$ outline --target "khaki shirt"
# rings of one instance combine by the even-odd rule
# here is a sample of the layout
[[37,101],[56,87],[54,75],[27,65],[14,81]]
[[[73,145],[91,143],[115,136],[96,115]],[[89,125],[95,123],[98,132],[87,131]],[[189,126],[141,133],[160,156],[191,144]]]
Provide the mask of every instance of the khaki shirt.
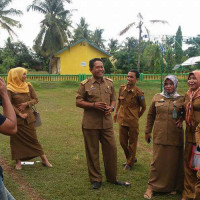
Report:
[[[31,85],[29,85],[29,92],[27,93],[15,93],[9,90],[8,91],[8,95],[10,99],[16,114],[17,118],[17,125],[22,125],[26,122],[28,124],[29,124],[35,121],[35,115],[34,117],[32,106],[38,103],[38,99],[36,94],[35,91]],[[28,115],[29,116],[25,119],[23,119],[18,115],[20,112],[17,108],[19,104],[27,102],[28,104],[28,105],[22,113],[27,113]]]
[[141,107],[144,108],[146,107],[145,99],[144,98],[144,94],[139,88],[135,86],[133,89],[129,90],[127,89],[127,85],[124,85],[120,87],[119,91],[119,95],[118,100],[119,100],[120,108],[117,120],[120,125],[122,126],[133,127],[137,127],[139,126],[138,122],[140,109]]
[[[108,105],[110,106],[111,102],[116,100],[115,99],[115,93],[112,80],[107,78],[103,78],[103,81],[100,83],[97,82],[93,76],[92,78],[82,81],[77,93],[76,100],[76,102],[86,101],[91,103],[96,102],[104,102]],[[90,108],[91,109],[85,108],[84,107],[84,111],[82,124],[83,128],[88,129],[105,129],[113,127],[113,123],[111,114],[105,116],[105,112],[96,109]]]
[[177,111],[178,117],[179,118],[182,114],[184,110],[184,97],[180,96],[174,99],[172,98],[166,98],[160,94],[156,94],[153,98],[147,117],[147,122],[145,132],[146,134],[151,133],[153,128],[153,140],[155,144],[169,145],[178,146],[183,146],[184,138],[184,136],[183,129],[176,126],[176,120],[178,119],[173,119],[172,116],[172,112],[174,109]]
[[[194,126],[192,126],[186,125],[186,142],[189,142],[196,143],[195,138],[195,130],[198,125],[199,125],[200,121],[200,97],[199,97],[193,101],[193,113],[192,118],[194,122]],[[185,103],[184,101],[185,108],[186,106],[189,101],[189,99],[187,95],[185,97]]]

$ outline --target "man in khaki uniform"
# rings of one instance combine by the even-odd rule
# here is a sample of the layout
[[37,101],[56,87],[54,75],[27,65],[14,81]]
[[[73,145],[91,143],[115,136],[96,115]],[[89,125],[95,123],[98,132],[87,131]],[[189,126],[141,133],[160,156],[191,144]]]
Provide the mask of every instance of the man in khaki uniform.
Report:
[[102,146],[103,158],[105,170],[106,177],[108,182],[113,183],[117,185],[123,185],[127,186],[131,184],[125,182],[117,181],[117,151],[114,134],[113,127],[111,112],[114,111],[115,101],[115,93],[112,80],[107,78],[103,78],[104,72],[104,68],[102,60],[99,58],[95,58],[90,61],[89,66],[93,77],[82,81],[77,93],[76,100],[76,105],[84,109],[83,121],[82,122],[82,129],[84,138],[86,154],[88,166],[90,180],[92,184],[92,189],[100,189],[102,182],[102,176],[100,171],[99,156],[99,141]]
[[117,103],[116,111],[114,117],[115,122],[118,121],[119,125],[119,137],[120,143],[124,151],[127,160],[124,167],[124,170],[130,170],[134,163],[136,158],[135,157],[136,153],[138,136],[139,132],[139,126],[138,121],[146,109],[146,106],[144,97],[144,93],[137,87],[136,86],[136,82],[137,82],[139,78],[139,74],[136,70],[132,70],[128,73],[127,80],[127,84],[120,87],[119,92],[118,105]]

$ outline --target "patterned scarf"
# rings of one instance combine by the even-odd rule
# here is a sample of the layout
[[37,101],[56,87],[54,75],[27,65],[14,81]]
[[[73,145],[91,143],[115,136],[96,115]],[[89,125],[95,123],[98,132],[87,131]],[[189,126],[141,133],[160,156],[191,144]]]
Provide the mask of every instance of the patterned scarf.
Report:
[[190,73],[189,72],[188,78],[189,78],[191,74],[195,74],[194,75],[197,80],[199,88],[198,88],[194,91],[193,92],[190,88],[187,92],[186,95],[188,96],[189,100],[189,101],[186,106],[186,119],[185,119],[188,125],[194,125],[194,122],[192,118],[193,112],[193,102],[196,98],[200,97],[200,71],[194,71]]
[[163,89],[162,93],[159,94],[167,98],[178,98],[176,97],[181,96],[177,93],[176,89],[177,91],[178,84],[178,80],[176,76],[172,75],[167,75],[164,79],[164,84],[167,79],[168,79],[172,81],[174,85],[174,92],[170,94],[165,91],[165,89]]

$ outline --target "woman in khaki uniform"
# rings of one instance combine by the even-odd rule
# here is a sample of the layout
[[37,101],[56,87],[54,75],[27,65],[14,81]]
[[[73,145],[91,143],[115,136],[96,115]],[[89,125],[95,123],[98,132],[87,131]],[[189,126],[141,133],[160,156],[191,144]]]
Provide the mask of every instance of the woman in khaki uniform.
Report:
[[37,138],[36,131],[34,124],[35,118],[33,113],[32,106],[39,102],[36,94],[31,84],[25,82],[26,78],[27,70],[21,67],[17,67],[10,70],[8,74],[8,83],[7,87],[9,96],[17,117],[17,134],[10,137],[11,152],[13,160],[16,160],[16,164],[15,168],[18,170],[22,169],[21,162],[22,161],[28,160],[38,156],[40,156],[42,160],[43,165],[48,167],[52,167],[44,153],[42,148]]
[[151,199],[154,191],[157,192],[163,192],[175,194],[176,192],[183,189],[183,149],[184,137],[182,125],[182,116],[184,100],[184,97],[180,96],[176,91],[178,83],[176,76],[169,75],[164,78],[164,88],[163,92],[154,96],[148,113],[145,134],[145,138],[147,142],[150,142],[152,129],[153,129],[153,159],[151,163],[149,179],[147,189],[144,195],[144,198]]
[[[185,145],[184,166],[185,173],[184,184],[184,189],[182,197],[182,200],[193,199],[195,198],[195,192],[197,193],[199,191],[194,191],[196,190],[195,189],[199,190],[198,187],[199,182],[197,176],[200,174],[190,168],[189,165],[191,158],[192,151],[193,145],[196,145],[195,136],[195,130],[196,132],[196,136],[198,136],[198,125],[200,125],[200,75],[200,71],[194,71],[191,73],[189,73],[188,79],[188,83],[189,89],[186,94],[185,96],[185,100],[186,120],[186,141]],[[196,197],[196,199],[200,199],[200,197]],[[196,189],[195,187],[196,184]]]

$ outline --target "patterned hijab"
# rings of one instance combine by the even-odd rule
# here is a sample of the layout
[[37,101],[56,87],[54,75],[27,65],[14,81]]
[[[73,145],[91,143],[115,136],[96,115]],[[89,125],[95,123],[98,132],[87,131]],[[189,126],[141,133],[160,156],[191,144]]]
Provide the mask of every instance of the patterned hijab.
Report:
[[28,93],[29,91],[29,87],[27,86],[31,84],[29,83],[23,82],[22,79],[24,73],[27,74],[27,70],[21,67],[19,67],[11,69],[8,73],[7,84],[7,89],[13,92],[18,93]]
[[170,94],[166,92],[164,88],[164,84],[163,84],[163,89],[162,93],[159,94],[167,98],[178,98],[176,97],[181,96],[177,93],[176,89],[177,91],[178,84],[178,80],[176,76],[172,75],[168,75],[164,78],[164,83],[165,83],[166,80],[168,79],[172,81],[174,85],[174,92]]
[[200,71],[194,71],[190,73],[189,72],[188,78],[189,80],[190,75],[194,74],[194,75],[197,80],[198,85],[199,87],[194,91],[193,92],[190,88],[187,92],[186,95],[188,96],[189,100],[189,101],[186,106],[186,121],[189,125],[193,125],[193,121],[192,117],[193,113],[193,102],[196,98],[200,97]]

